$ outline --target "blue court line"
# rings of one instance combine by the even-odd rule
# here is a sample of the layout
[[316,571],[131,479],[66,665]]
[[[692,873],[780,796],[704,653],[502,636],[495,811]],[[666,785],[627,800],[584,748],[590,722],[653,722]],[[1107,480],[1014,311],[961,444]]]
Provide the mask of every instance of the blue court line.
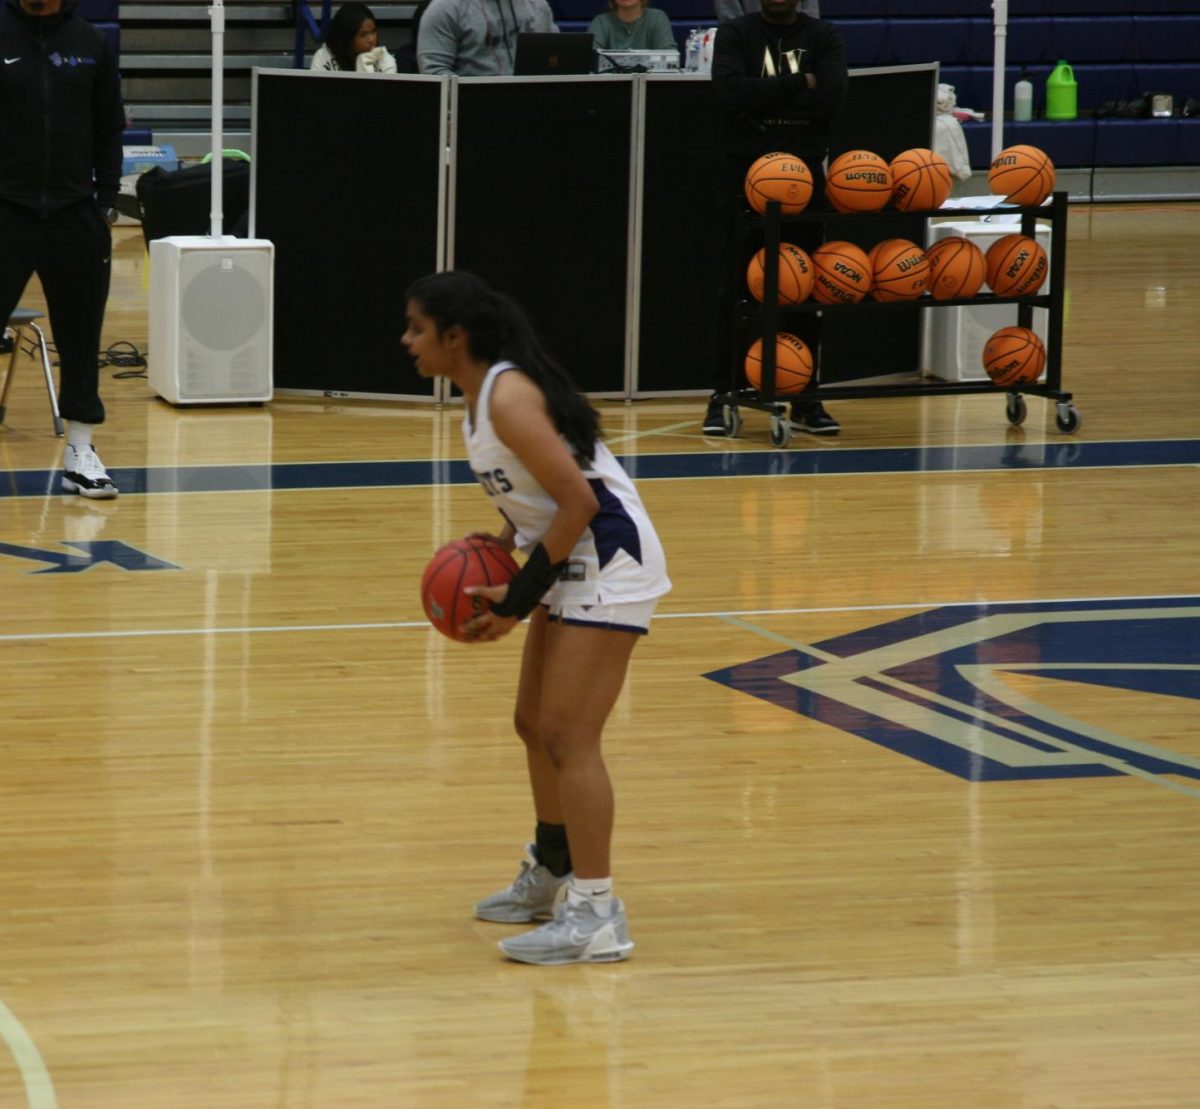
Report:
[[[641,480],[736,477],[1106,468],[1200,465],[1200,439],[1089,442],[1068,440],[1034,444],[700,452],[619,456],[630,476]],[[111,472],[123,495],[142,494],[367,488],[473,484],[475,480],[465,460],[447,461],[355,461],[347,462],[115,468]],[[44,496],[58,491],[56,472],[44,470],[14,470],[0,476],[0,498]]]

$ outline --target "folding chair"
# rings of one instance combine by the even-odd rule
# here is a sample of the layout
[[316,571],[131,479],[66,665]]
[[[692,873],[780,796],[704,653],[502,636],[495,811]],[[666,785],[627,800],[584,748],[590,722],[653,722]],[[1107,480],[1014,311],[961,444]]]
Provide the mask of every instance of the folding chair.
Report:
[[34,341],[40,355],[49,398],[55,432],[60,437],[64,434],[63,423],[59,412],[56,390],[45,336],[41,328],[35,321],[41,318],[45,313],[31,309],[18,307],[12,313],[6,324],[15,332],[15,336],[2,391],[0,391],[0,424],[5,420],[8,393],[11,386],[18,352],[22,349],[22,332],[27,331],[32,332],[32,336],[26,336],[26,340],[30,345],[24,349],[32,358],[35,353]]

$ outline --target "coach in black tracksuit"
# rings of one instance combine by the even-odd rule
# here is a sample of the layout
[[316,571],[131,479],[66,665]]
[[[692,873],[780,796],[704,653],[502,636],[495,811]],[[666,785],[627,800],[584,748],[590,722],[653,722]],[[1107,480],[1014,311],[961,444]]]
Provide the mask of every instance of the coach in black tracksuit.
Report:
[[103,33],[73,15],[74,0],[8,0],[0,24],[0,325],[16,306],[33,271],[40,276],[61,364],[59,404],[62,416],[69,422],[63,488],[90,497],[115,497],[116,490],[91,447],[92,428],[106,416],[99,395],[98,349],[110,277],[111,232],[120,177],[124,118],[117,65]]
[[[761,11],[720,24],[714,42],[712,76],[714,91],[721,106],[722,187],[725,225],[717,274],[718,299],[715,308],[715,341],[714,392],[728,391],[734,355],[733,302],[744,295],[742,274],[758,244],[746,242],[737,232],[737,214],[745,205],[743,186],[747,170],[757,157],[775,151],[792,153],[805,161],[814,177],[813,208],[824,205],[824,159],[827,154],[831,124],[844,103],[848,81],[844,42],[835,25],[797,12],[797,0],[762,0]],[[793,405],[794,426],[816,434],[837,434],[838,426],[820,405]],[[785,228],[786,237],[807,250],[819,243],[820,226],[800,224]],[[704,425],[706,433],[722,434],[719,405],[710,404]],[[793,327],[807,340],[813,336],[803,333],[818,322],[814,316]]]

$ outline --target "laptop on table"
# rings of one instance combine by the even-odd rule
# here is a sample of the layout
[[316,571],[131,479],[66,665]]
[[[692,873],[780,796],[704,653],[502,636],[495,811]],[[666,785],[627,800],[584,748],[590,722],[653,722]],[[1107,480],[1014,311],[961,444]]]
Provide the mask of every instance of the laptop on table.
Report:
[[589,33],[534,33],[524,32],[517,35],[514,62],[514,76],[574,75],[589,74],[593,71],[593,36]]

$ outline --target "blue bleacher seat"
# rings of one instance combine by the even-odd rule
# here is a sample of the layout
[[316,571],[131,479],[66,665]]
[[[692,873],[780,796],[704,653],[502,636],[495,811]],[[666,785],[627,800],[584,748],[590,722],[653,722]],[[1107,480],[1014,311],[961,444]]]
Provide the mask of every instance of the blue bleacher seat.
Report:
[[1054,17],[1052,39],[1054,60],[1067,59],[1073,65],[1089,62],[1109,62],[1132,61],[1134,57],[1134,19],[1128,16],[1110,15],[1092,18]]
[[[1027,65],[1054,64],[1060,55],[1056,54],[1053,30],[1053,19],[1041,17],[1024,19],[1010,19],[1007,30],[1006,56],[1007,62]],[[976,29],[974,62],[982,64],[989,62],[994,54],[994,32],[991,20],[978,22]]]
[[[887,12],[889,18],[896,19],[927,17],[951,18],[956,17],[991,18],[991,0],[889,0]],[[821,10],[828,18],[836,20],[835,7],[837,0],[830,0],[830,11]]]
[[837,25],[842,34],[850,67],[870,67],[890,64],[893,56],[889,44],[889,22],[881,19],[839,21]]
[[978,21],[966,19],[922,19],[891,20],[890,45],[891,60],[896,64],[911,64],[938,60],[942,65],[967,64],[972,61],[972,43]]
[[148,146],[153,144],[153,133],[151,129],[140,127],[129,127],[124,131],[122,141],[124,145],[137,146]]
[[1095,162],[1097,166],[1171,165],[1177,164],[1178,136],[1175,120],[1111,120],[1098,120]]
[[[707,26],[717,25],[714,0],[673,0],[655,3],[651,0],[651,5],[666,11],[672,23],[679,21],[701,21]],[[593,9],[593,15],[608,8],[603,0],[596,0]]]
[[1177,125],[1178,146],[1177,151],[1177,165],[1200,165],[1200,118],[1188,118],[1175,121]]
[[[1007,122],[1003,132],[1003,145],[1027,144],[1046,151],[1057,168],[1090,167],[1093,163],[1096,121],[1089,119],[1058,122],[1034,121],[1023,123]],[[990,122],[967,122],[963,126],[972,168],[985,169],[990,165],[992,128]]]
[[111,22],[116,23],[119,18],[119,0],[79,0],[74,13],[79,17],[93,23]]
[[597,0],[556,0],[555,5],[556,20],[562,29],[562,21],[583,21],[588,23],[603,10],[607,10],[603,3],[597,3]]
[[1193,61],[1200,57],[1200,14],[1169,16],[1140,16],[1133,19],[1134,56],[1138,61],[1157,62],[1180,61]]
[[823,17],[839,23],[846,19],[857,18],[880,18],[888,14],[888,0],[839,0],[836,9],[830,8],[823,13]]

